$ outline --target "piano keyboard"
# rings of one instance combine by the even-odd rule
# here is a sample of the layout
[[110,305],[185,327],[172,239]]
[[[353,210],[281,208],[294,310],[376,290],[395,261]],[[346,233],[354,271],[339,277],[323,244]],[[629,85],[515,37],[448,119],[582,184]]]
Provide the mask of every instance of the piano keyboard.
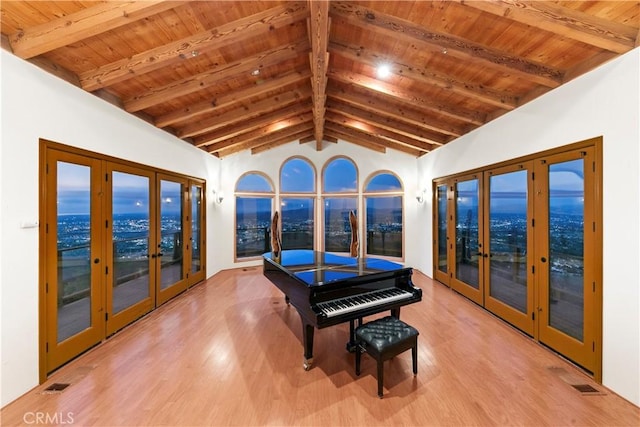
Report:
[[332,317],[355,311],[396,301],[409,298],[413,296],[412,292],[405,291],[398,288],[389,288],[374,291],[349,297],[332,300],[316,304],[327,317]]

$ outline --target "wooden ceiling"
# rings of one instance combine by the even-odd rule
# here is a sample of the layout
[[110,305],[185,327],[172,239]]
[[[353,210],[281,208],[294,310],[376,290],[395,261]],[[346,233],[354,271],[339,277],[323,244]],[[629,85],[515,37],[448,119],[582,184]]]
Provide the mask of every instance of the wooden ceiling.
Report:
[[[313,144],[318,149],[341,140],[381,152],[392,148],[419,157],[639,45],[640,1],[316,1],[1,1],[2,46],[17,55],[216,156],[223,157],[246,149],[256,154],[287,143]],[[377,66],[388,64],[390,75],[378,77]]]

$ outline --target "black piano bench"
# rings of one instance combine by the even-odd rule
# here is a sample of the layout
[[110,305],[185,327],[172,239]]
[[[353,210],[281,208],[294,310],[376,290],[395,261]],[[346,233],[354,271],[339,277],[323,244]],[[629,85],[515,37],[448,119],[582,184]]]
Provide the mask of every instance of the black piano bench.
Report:
[[407,350],[412,349],[413,374],[417,376],[417,340],[419,333],[415,328],[396,318],[391,316],[387,316],[364,324],[356,328],[355,335],[357,343],[356,350],[355,369],[356,375],[360,375],[361,354],[365,352],[369,353],[377,362],[377,370],[378,394],[379,398],[383,398],[383,365],[385,361]]

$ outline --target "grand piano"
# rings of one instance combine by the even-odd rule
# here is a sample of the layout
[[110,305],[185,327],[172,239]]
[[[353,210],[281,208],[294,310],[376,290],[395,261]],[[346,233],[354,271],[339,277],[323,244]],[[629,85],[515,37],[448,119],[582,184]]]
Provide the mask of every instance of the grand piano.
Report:
[[390,310],[392,315],[399,318],[400,307],[421,301],[422,290],[414,286],[411,280],[412,269],[391,261],[372,257],[356,258],[309,250],[283,250],[276,258],[271,251],[263,255],[263,263],[264,275],[284,293],[286,302],[297,310],[302,320],[304,353],[303,367],[306,371],[311,368],[313,361],[313,348],[314,328],[323,328],[350,321],[350,339],[346,346],[351,352],[355,346],[354,321],[361,323],[363,317]]

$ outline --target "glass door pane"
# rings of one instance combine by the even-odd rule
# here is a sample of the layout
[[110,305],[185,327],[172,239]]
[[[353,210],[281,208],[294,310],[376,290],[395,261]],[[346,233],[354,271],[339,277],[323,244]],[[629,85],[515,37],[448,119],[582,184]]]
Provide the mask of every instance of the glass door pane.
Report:
[[187,183],[180,180],[160,177],[159,182],[159,198],[158,202],[159,234],[156,254],[155,252],[156,267],[159,276],[158,305],[186,289],[184,230],[184,218]]
[[456,262],[455,277],[459,280],[476,289],[479,289],[479,277],[478,250],[479,238],[478,215],[479,198],[478,179],[460,182],[456,184]]
[[525,169],[519,171],[490,176],[489,181],[490,192],[489,197],[489,249],[490,265],[489,274],[490,286],[489,295],[494,298],[523,313],[527,313],[527,214],[528,210],[527,199],[528,173]]
[[531,275],[531,263],[533,242],[530,229],[533,207],[530,192],[533,163],[528,162],[489,171],[485,174],[487,181],[487,194],[485,234],[485,281],[485,307],[494,313],[528,334],[534,335],[534,285]]
[[550,326],[580,341],[584,339],[584,215],[584,161],[580,159],[549,165],[549,173],[549,294],[550,298],[548,308]]
[[475,175],[467,177],[462,177],[456,180],[453,186],[454,191],[452,205],[454,210],[455,226],[453,237],[455,242],[454,248],[451,254],[452,266],[450,286],[454,289],[479,304],[483,304],[482,262],[482,234],[481,220],[482,215],[480,195],[481,187],[479,178]]
[[191,188],[191,253],[191,272],[194,273],[201,271],[200,239],[201,208],[202,188],[196,185],[192,185]]
[[152,214],[154,195],[153,191],[154,177],[152,173],[135,168],[117,164],[109,163],[108,168],[110,186],[106,194],[110,197],[107,209],[107,218],[111,217],[107,250],[111,273],[107,291],[107,334],[112,334],[154,308],[155,297],[155,281],[154,260],[150,257],[155,247],[155,222]]
[[57,342],[59,343],[75,335],[91,326],[91,301],[92,265],[91,242],[92,237],[91,222],[91,170],[90,166],[57,161],[57,168],[58,175],[57,184],[58,206],[57,219],[58,296],[57,301]]
[[437,271],[442,273],[443,276],[448,279],[448,260],[447,217],[447,210],[448,202],[447,193],[448,185],[438,185],[436,197],[437,208]]

